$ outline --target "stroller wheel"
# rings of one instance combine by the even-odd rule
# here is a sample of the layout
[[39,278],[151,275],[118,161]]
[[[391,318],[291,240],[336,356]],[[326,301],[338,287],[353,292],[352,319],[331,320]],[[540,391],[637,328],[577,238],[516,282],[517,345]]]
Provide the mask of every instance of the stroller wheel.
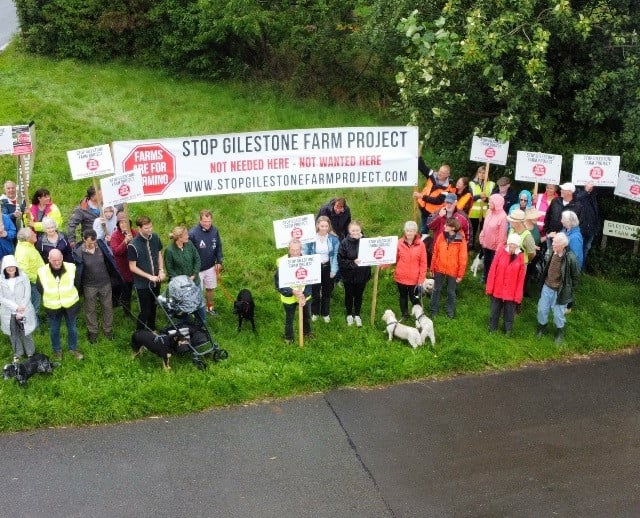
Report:
[[223,360],[228,358],[228,352],[224,349],[217,349],[213,351],[213,357],[215,361]]
[[200,370],[204,370],[207,368],[207,364],[200,358],[198,357],[194,357],[192,360],[192,361],[196,367]]

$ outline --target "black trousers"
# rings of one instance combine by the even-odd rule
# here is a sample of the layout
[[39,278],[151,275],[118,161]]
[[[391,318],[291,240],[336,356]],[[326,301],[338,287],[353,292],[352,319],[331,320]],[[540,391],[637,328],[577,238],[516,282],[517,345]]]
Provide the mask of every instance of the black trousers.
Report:
[[156,298],[160,292],[160,286],[156,286],[152,288],[136,288],[140,311],[137,319],[136,330],[145,329],[155,330],[156,322],[156,312],[157,308],[156,303]]
[[330,262],[321,265],[321,283],[312,285],[311,314],[316,315],[329,316],[330,312],[330,307],[331,297],[334,286],[334,281],[330,276]]
[[411,305],[420,304],[420,298],[415,295],[415,285],[405,285],[400,283],[396,283],[398,288],[399,294],[399,303],[403,319],[409,316],[409,309],[408,305],[410,300]]

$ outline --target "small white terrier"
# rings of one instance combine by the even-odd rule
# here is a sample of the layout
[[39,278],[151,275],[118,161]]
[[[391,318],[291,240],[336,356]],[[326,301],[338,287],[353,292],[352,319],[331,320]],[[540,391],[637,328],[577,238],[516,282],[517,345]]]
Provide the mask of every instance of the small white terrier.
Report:
[[476,255],[471,265],[470,269],[473,274],[474,277],[476,277],[478,273],[478,272],[482,272],[484,268],[484,264],[482,259],[479,254],[477,255]]
[[432,278],[426,278],[422,285],[424,293],[432,294],[433,290],[434,284],[434,279]]
[[422,345],[423,341],[419,331],[416,328],[408,326],[398,322],[393,311],[388,309],[382,314],[382,319],[385,323],[389,341],[392,341],[393,337],[394,336],[408,341],[412,348],[416,348]]
[[416,327],[420,332],[423,343],[426,343],[427,338],[429,338],[432,348],[435,344],[435,339],[434,328],[432,320],[426,316],[423,309],[421,305],[415,304],[412,308],[412,314],[416,320]]

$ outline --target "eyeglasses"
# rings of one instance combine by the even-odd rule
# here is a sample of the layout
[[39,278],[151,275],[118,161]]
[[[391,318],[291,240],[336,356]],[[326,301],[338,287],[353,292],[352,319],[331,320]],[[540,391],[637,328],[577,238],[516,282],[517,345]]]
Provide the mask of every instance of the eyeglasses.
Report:
[[528,201],[528,198],[520,198],[520,201]]

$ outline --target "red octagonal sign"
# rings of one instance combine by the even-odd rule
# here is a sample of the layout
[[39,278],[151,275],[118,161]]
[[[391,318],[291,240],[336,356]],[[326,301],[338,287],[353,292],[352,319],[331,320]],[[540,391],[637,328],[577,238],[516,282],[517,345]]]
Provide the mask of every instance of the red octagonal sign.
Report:
[[144,195],[155,195],[164,193],[170,184],[174,182],[176,177],[176,173],[175,168],[176,164],[175,157],[162,144],[145,144],[135,146],[123,162],[123,169],[125,172],[138,171],[142,174],[143,188]]

